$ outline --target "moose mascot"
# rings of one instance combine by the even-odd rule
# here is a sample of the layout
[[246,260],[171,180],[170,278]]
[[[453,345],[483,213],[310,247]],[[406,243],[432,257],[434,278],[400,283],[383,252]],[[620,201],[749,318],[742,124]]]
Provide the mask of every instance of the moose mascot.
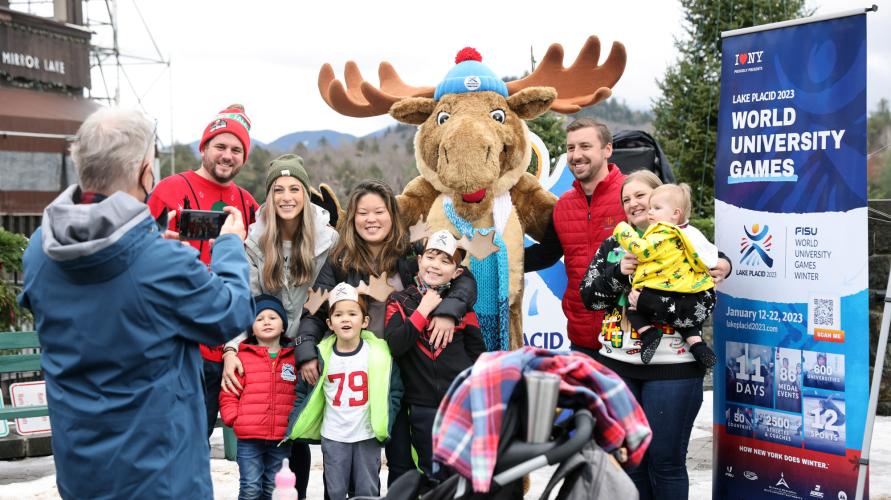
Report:
[[328,106],[349,117],[370,117],[387,113],[400,122],[419,126],[414,141],[417,167],[420,175],[408,183],[398,200],[402,222],[411,227],[423,219],[430,231],[445,229],[460,237],[486,242],[475,246],[490,250],[470,253],[467,264],[478,282],[478,300],[475,307],[488,350],[513,350],[523,345],[522,312],[524,234],[540,240],[550,220],[556,197],[542,188],[537,179],[526,171],[531,159],[531,145],[525,120],[532,120],[550,109],[567,115],[608,98],[624,70],[626,59],[625,49],[619,42],[614,43],[605,62],[599,66],[600,41],[591,35],[571,67],[563,68],[563,48],[556,43],[550,46],[540,65],[527,77],[505,83],[483,63],[480,54],[470,47],[459,51],[454,66],[435,87],[415,87],[405,84],[387,61],[379,65],[380,86],[375,87],[364,80],[354,62],[345,65],[346,87],[336,79],[332,67],[325,63],[319,74],[319,89]]

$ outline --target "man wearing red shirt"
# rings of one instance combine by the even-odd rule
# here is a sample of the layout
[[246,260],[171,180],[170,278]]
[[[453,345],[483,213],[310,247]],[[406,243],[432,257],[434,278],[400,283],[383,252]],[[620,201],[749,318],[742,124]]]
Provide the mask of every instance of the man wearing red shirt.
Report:
[[[260,207],[249,192],[235,184],[234,180],[247,158],[250,147],[250,122],[242,105],[232,104],[216,115],[205,129],[200,142],[201,165],[198,169],[170,176],[159,182],[148,200],[148,206],[156,219],[173,210],[178,214],[169,221],[169,229],[176,230],[180,211],[184,209],[221,211],[224,206],[233,206],[243,214],[245,228],[255,221],[255,213]],[[200,345],[201,353],[204,360],[205,395],[208,423],[208,436],[213,430],[219,408],[219,397],[222,369],[222,346],[210,346]],[[210,264],[210,246],[208,241],[190,241],[191,245],[200,252],[201,261]]]
[[525,272],[537,271],[552,266],[563,255],[568,281],[561,305],[567,320],[567,331],[572,349],[593,356],[600,347],[598,339],[603,319],[603,311],[587,311],[582,303],[578,287],[582,278],[603,240],[610,236],[616,224],[626,219],[621,200],[621,189],[625,177],[616,165],[608,162],[612,152],[612,135],[605,125],[588,118],[580,118],[567,125],[566,151],[568,167],[575,178],[571,188],[561,196],[554,208],[551,222],[541,242],[527,248],[525,252]]

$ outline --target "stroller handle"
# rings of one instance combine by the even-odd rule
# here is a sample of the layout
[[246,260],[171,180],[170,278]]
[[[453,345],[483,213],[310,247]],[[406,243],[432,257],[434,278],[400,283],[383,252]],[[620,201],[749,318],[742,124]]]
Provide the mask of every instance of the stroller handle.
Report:
[[576,429],[575,434],[564,443],[544,453],[548,465],[551,465],[562,462],[583,448],[587,442],[591,440],[595,422],[593,415],[587,410],[577,410],[574,416]]
[[588,410],[577,410],[574,416],[575,434],[565,442],[538,456],[502,471],[493,477],[494,482],[503,486],[521,478],[525,475],[544,466],[557,464],[567,459],[582,449],[591,439],[594,428],[595,418]]

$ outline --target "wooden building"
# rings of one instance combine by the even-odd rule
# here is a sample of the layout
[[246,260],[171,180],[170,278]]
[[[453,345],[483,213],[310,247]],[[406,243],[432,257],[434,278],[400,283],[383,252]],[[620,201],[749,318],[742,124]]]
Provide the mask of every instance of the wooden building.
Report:
[[67,186],[77,181],[68,152],[70,142],[80,125],[99,105],[84,96],[90,87],[90,47],[91,33],[83,25],[82,5],[80,0],[55,0],[54,5],[55,18],[46,18],[11,9],[8,0],[0,0],[0,228],[29,235],[38,227],[43,209]]

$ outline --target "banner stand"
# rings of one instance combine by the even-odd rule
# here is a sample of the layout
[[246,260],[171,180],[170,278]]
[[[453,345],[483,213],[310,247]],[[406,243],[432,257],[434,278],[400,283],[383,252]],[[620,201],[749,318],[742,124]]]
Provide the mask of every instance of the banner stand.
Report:
[[[775,499],[855,499],[861,474],[868,474],[868,451],[861,447],[874,433],[868,433],[878,403],[871,404],[869,302],[867,159],[867,13],[877,10],[872,6],[824,16],[803,18],[722,33],[721,85],[715,167],[715,245],[728,251],[735,275],[719,287],[714,315],[715,347],[720,369],[715,370],[713,497],[730,500]],[[863,479],[862,498],[867,498],[868,486]],[[891,312],[889,308],[886,329],[891,331]],[[887,299],[891,307],[891,281]]]
[[878,342],[876,352],[876,358],[873,373],[867,413],[867,417],[859,464],[858,478],[856,492],[856,500],[862,500],[864,495],[866,476],[870,453],[871,442],[878,400],[878,395],[884,367],[884,360],[887,348],[889,329],[891,325],[891,274],[890,272],[884,302],[884,306]]

